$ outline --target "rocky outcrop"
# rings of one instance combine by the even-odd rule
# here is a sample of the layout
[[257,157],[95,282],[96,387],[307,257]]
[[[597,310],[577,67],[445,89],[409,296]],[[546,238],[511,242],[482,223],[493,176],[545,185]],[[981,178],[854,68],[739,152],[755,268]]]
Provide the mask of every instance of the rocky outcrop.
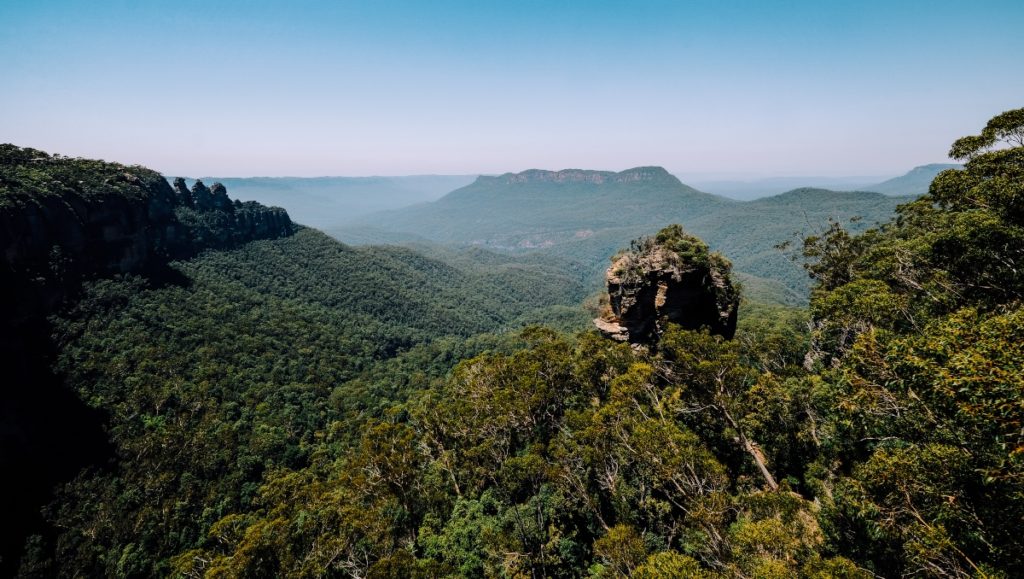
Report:
[[47,527],[40,516],[40,506],[50,500],[53,487],[74,477],[84,467],[106,465],[114,450],[108,443],[103,414],[86,406],[64,383],[64,378],[54,371],[55,336],[48,316],[74,301],[84,280],[129,273],[144,275],[154,284],[182,281],[167,264],[171,260],[187,258],[204,249],[229,247],[252,240],[290,235],[294,229],[286,211],[253,203],[233,204],[222,185],[195,187],[195,196],[180,178],[171,185],[158,173],[139,167],[49,155],[40,151],[0,144],[0,365],[5,375],[0,387],[0,472],[18,474],[8,479],[6,498],[0,500],[6,523],[0,530],[0,576],[13,575],[27,535],[43,533]]
[[289,215],[284,209],[276,207],[267,207],[252,201],[241,203],[236,201],[233,205],[232,211],[235,216],[236,229],[242,237],[250,239],[261,239],[281,237],[290,233],[293,228]]
[[705,328],[730,340],[735,333],[739,296],[730,279],[731,266],[725,258],[709,251],[706,245],[698,238],[685,234],[680,226],[674,225],[664,229],[654,237],[633,242],[631,249],[616,256],[606,274],[608,296],[601,316],[593,321],[605,337],[635,344],[655,343],[669,322],[689,329]]
[[184,179],[178,176],[173,183],[173,188],[175,192],[175,196],[177,201],[180,206],[189,207],[191,208],[195,206],[191,191],[187,187]]
[[264,207],[256,203],[240,204],[241,210],[230,200],[223,185],[217,184],[211,189],[198,182],[190,192],[180,178],[171,185],[158,173],[141,167],[54,156],[35,150],[0,144],[0,279],[6,304],[18,304],[4,313],[18,318],[31,312],[48,311],[82,278],[122,273],[153,271],[171,260],[187,258],[204,249],[229,247],[255,239],[282,237],[291,233],[294,227],[284,209]]

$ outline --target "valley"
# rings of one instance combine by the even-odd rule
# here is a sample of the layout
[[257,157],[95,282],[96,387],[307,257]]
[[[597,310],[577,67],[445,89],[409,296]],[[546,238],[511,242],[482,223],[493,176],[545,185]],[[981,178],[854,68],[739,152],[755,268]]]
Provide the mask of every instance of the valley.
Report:
[[0,556],[3,574],[36,577],[84,574],[101,576],[604,577],[896,577],[926,566],[957,577],[976,570],[1010,577],[1023,569],[1024,548],[1014,532],[1022,511],[1019,419],[1023,280],[1016,268],[1024,242],[1018,200],[1020,145],[999,148],[1001,126],[1020,127],[1015,110],[992,119],[981,136],[953,145],[966,165],[940,172],[922,198],[804,188],[745,203],[696,191],[656,166],[621,171],[530,171],[480,178],[434,201],[366,216],[356,225],[324,232],[293,222],[288,210],[230,198],[226,185],[172,180],[142,167],[63,157],[7,144],[0,148],[0,238],[3,242],[3,363],[9,377],[2,391],[3,472],[18,473],[17,489],[3,497],[8,518]]
[[684,184],[660,167],[643,167],[616,173],[596,171],[530,171],[493,177],[480,177],[472,184],[452,192],[436,201],[400,210],[370,214],[350,226],[328,228],[327,232],[346,243],[431,243],[478,247],[518,255],[549,256],[578,263],[596,286],[608,265],[607,257],[636,238],[677,222],[735,261],[737,273],[762,300],[789,305],[806,305],[810,284],[794,248],[804,237],[826,231],[830,219],[839,221],[854,232],[891,219],[897,206],[910,201],[912,197],[892,197],[870,192],[841,192],[804,188],[754,201],[741,202],[703,193]]

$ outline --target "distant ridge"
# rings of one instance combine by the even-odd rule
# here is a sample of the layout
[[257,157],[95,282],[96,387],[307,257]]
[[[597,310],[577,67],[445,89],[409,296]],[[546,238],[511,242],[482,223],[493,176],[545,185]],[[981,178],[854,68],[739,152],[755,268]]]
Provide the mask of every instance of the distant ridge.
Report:
[[[474,182],[432,202],[369,215],[357,224],[373,229],[420,237],[442,243],[467,243],[499,249],[521,249],[551,246],[589,235],[586,230],[628,226],[650,226],[657,216],[668,214],[694,217],[705,214],[731,201],[695,190],[684,184],[661,167],[643,166],[618,172],[574,169],[555,171],[532,169],[516,173],[478,177]],[[343,241],[347,239],[343,232],[335,231]]]
[[748,202],[754,205],[763,204],[784,204],[802,201],[818,203],[829,200],[849,200],[856,199],[869,200],[873,199],[878,200],[884,199],[887,195],[874,191],[867,190],[849,191],[837,191],[828,189],[812,187],[801,187],[779,194]]
[[592,183],[596,184],[637,182],[644,181],[678,180],[662,167],[654,166],[646,166],[629,169],[619,172],[573,169],[567,169],[555,171],[532,169],[516,173],[507,173],[494,177],[483,176],[478,178],[478,182],[494,181],[506,184],[523,183]]
[[329,228],[373,212],[394,209],[418,203],[433,201],[454,190],[472,183],[477,175],[410,175],[403,176],[347,177],[342,176],[322,177],[202,177],[203,182],[221,182],[237,196],[285,208],[296,222],[318,228]]
[[916,167],[905,174],[876,184],[863,187],[864,190],[876,192],[892,196],[905,196],[910,195],[919,196],[927,193],[931,182],[941,172],[948,169],[961,169],[963,165],[955,164],[928,164]]

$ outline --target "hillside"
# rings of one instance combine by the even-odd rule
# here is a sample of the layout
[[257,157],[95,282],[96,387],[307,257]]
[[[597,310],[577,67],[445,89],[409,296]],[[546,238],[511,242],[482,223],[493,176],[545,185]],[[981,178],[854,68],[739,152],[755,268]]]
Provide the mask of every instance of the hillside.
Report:
[[296,222],[321,229],[340,225],[367,214],[435,200],[450,192],[473,182],[475,175],[415,175],[388,177],[262,177],[234,178],[202,177],[204,182],[221,182],[238,197],[285,208]]
[[[21,576],[186,577],[669,577],[743,578],[1016,577],[1024,574],[1024,457],[1020,420],[1024,372],[1024,223],[1019,194],[1024,109],[996,116],[980,135],[956,141],[952,154],[967,161],[963,171],[940,173],[927,195],[901,206],[900,219],[853,234],[840,220],[799,244],[813,282],[809,309],[742,301],[729,259],[676,223],[632,240],[612,253],[592,330],[577,304],[589,292],[585,271],[549,251],[497,252],[473,246],[412,247],[351,247],[309,228],[293,226],[282,211],[230,200],[223,186],[172,186],[147,169],[5,148],[3,201],[5,301],[0,466],[7,477],[0,574]],[[888,197],[804,189],[743,206],[752,215],[778,219],[813,202],[823,214],[843,214]],[[525,176],[548,183],[621,184],[622,174],[575,172]],[[645,169],[633,181],[659,176]]]
[[[1024,109],[994,118],[980,136],[959,140],[952,150],[967,161],[964,171],[936,178],[931,193],[902,207],[899,220],[853,235],[837,221],[801,245],[815,281],[808,320],[776,310],[730,340],[731,324],[690,331],[705,314],[722,322],[735,304],[727,259],[675,226],[634,241],[617,256],[606,280],[608,310],[596,324],[610,340],[589,331],[571,336],[539,328],[524,331],[522,347],[477,355],[410,396],[386,416],[364,423],[357,443],[336,455],[328,442],[323,461],[268,473],[252,510],[230,512],[215,523],[204,543],[172,558],[173,572],[191,576],[342,575],[373,577],[612,577],[739,579],[753,578],[1018,577],[1024,573],[1024,545],[1018,528],[1024,515],[1024,439],[1020,427],[1024,381],[1024,276],[1016,265],[1024,258],[1024,223],[1018,191],[1022,172]],[[757,209],[789,212],[821,191],[800,189]],[[837,195],[830,208],[842,209],[847,196]],[[631,347],[634,329],[645,344]]]
[[862,187],[864,191],[872,191],[894,196],[919,196],[928,192],[929,185],[940,172],[949,169],[960,169],[964,166],[957,164],[929,164],[916,167],[905,174],[876,184]]
[[[653,215],[668,214],[695,217],[707,213],[729,202],[685,186],[660,167],[641,167],[617,173],[597,171],[567,170],[557,172],[534,170],[494,177],[481,176],[472,184],[452,192],[437,201],[394,211],[378,213],[358,221],[358,225],[368,226],[400,234],[412,234],[441,243],[469,243],[489,248],[518,250],[552,246],[593,235],[596,231],[623,226],[650,224]],[[329,230],[344,239],[344,227]]]
[[[585,294],[579,274],[550,262],[526,262],[480,252],[464,253],[449,264],[405,248],[346,246],[314,230],[292,225],[285,211],[230,200],[223,185],[185,187],[144,168],[62,157],[6,146],[0,170],[0,239],[3,243],[2,361],[8,378],[0,392],[1,471],[19,474],[2,502],[7,518],[0,544],[0,575],[10,575],[28,535],[33,553],[58,565],[41,575],[87,568],[100,575],[153,574],[159,557],[133,562],[127,551],[137,547],[167,556],[193,544],[225,508],[244,508],[266,469],[307,463],[315,431],[342,439],[418,385],[445,372],[458,359],[512,340],[498,335],[537,319],[553,320],[567,328],[582,328],[588,319],[578,304]],[[97,526],[96,546],[124,551],[120,561],[97,560],[75,546],[82,538],[56,530],[75,525],[67,517]],[[39,511],[58,495],[43,521]],[[218,495],[216,508],[206,501]]]
[[733,260],[738,276],[756,285],[754,293],[780,303],[805,304],[810,284],[793,251],[783,252],[775,247],[827,229],[830,217],[845,222],[857,218],[850,226],[855,231],[890,219],[896,206],[910,198],[894,198],[870,192],[842,192],[806,188],[751,202],[738,202],[703,193],[683,184],[660,168],[640,168],[618,173],[567,170],[559,172],[535,171],[480,178],[471,185],[455,191],[435,202],[368,216],[354,225],[327,230],[335,237],[353,243],[407,243],[427,240],[439,243],[464,244],[516,253],[538,253],[578,262],[596,287],[610,255],[633,239],[677,221]]
[[[802,261],[795,248],[804,237],[826,231],[830,219],[843,223],[850,231],[860,231],[891,219],[897,206],[913,199],[889,197],[869,192],[842,192],[804,188],[767,198],[733,205],[726,211],[684,224],[688,230],[701,237],[714,249],[730,256],[737,271],[783,284],[791,294],[805,300],[810,287],[810,281],[800,264]],[[792,247],[781,251],[777,246],[788,242]]]

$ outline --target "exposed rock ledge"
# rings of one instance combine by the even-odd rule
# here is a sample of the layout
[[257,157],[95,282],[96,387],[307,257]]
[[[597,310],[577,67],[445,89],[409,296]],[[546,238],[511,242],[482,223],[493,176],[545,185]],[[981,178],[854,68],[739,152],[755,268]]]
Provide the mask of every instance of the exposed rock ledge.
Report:
[[634,241],[630,250],[615,256],[606,276],[608,294],[603,315],[593,321],[595,325],[607,338],[637,344],[656,342],[668,322],[690,329],[708,328],[712,333],[731,339],[735,333],[739,296],[730,279],[731,264],[719,254],[709,252],[707,245],[697,238],[684,233],[680,226],[672,225],[659,232],[655,237]]

